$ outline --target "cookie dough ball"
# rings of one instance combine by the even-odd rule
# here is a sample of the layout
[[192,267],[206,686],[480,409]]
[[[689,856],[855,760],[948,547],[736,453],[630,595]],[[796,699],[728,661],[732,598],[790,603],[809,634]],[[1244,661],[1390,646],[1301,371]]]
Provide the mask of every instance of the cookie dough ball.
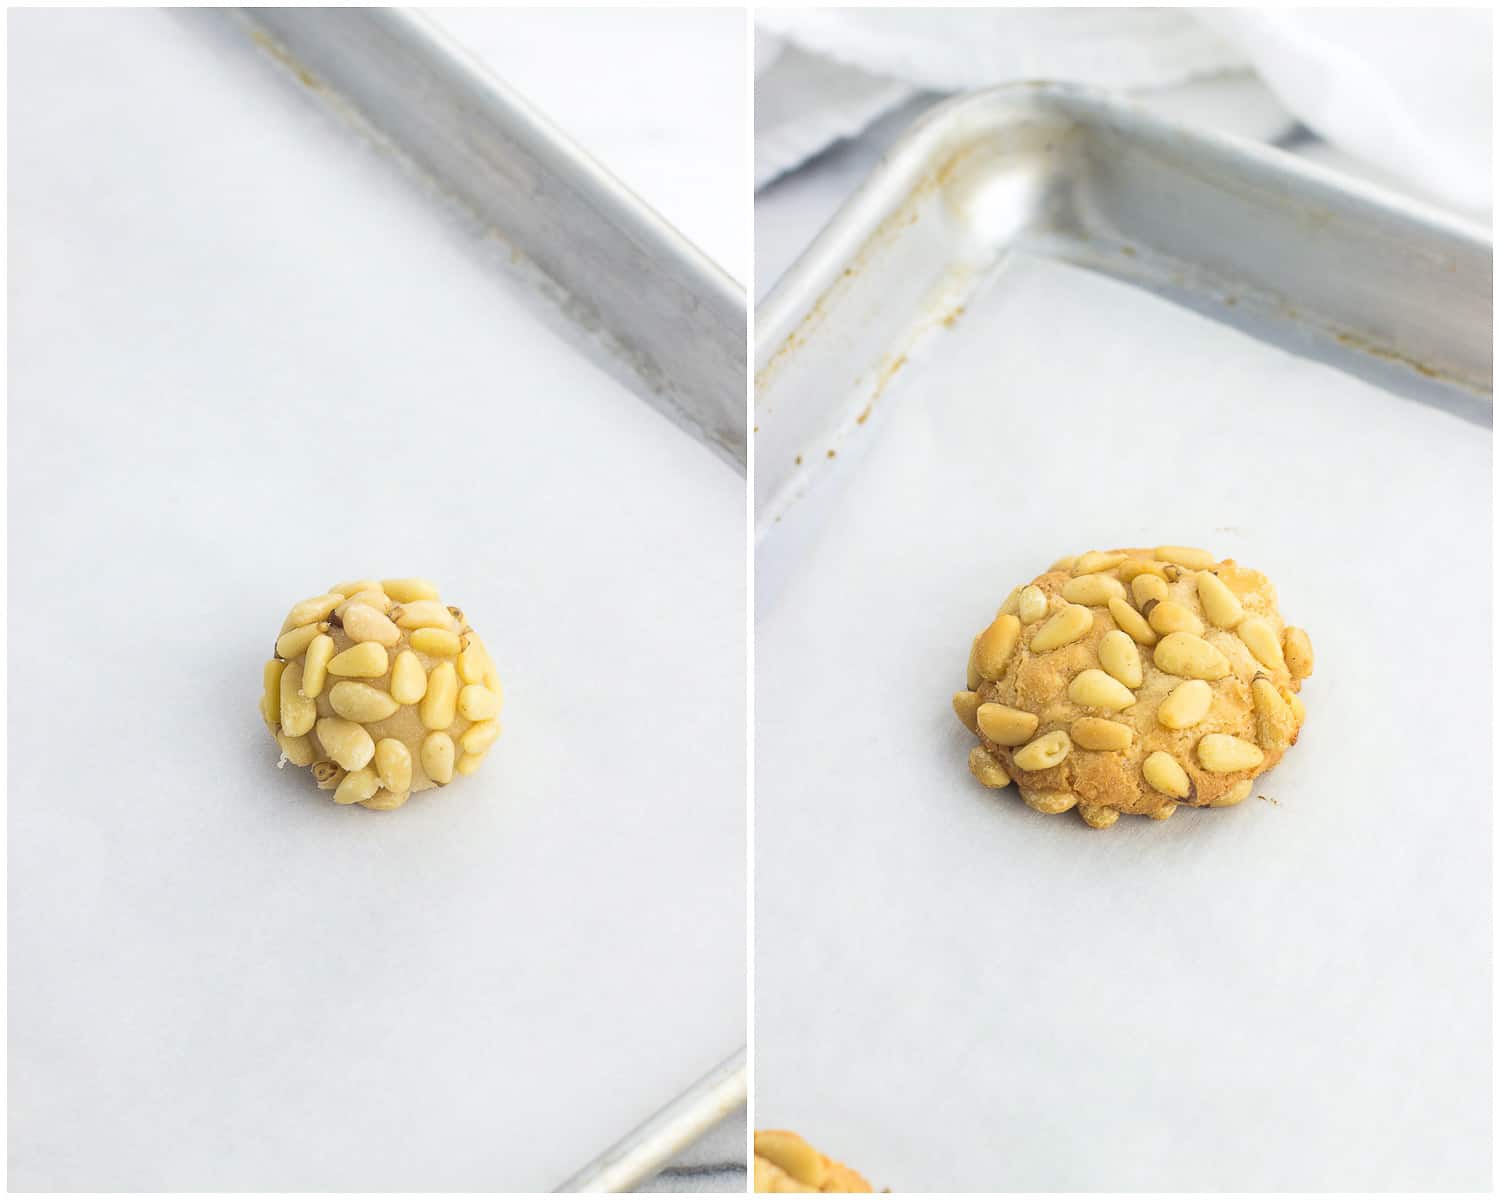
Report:
[[500,733],[501,684],[483,643],[457,607],[443,605],[436,587],[421,578],[347,581],[292,607],[277,639],[274,657],[265,665],[260,713],[282,750],[282,761],[309,768],[320,789],[332,791],[334,802],[381,810],[400,808],[412,793],[449,783],[455,775],[473,774]]
[[815,1192],[834,1193],[873,1192],[869,1183],[856,1172],[818,1152],[797,1134],[786,1131],[759,1131],[755,1133],[754,1188],[755,1192]]
[[1254,778],[1273,767],[1297,740],[1306,712],[1297,693],[1314,666],[1308,634],[1282,621],[1273,587],[1263,575],[1195,548],[1162,546],[1093,552],[1061,560],[1031,582],[1014,590],[971,647],[966,688],[952,699],[956,714],[980,740],[969,756],[970,771],[987,787],[1004,788],[1014,779],[1026,804],[1046,814],[1075,809],[1092,827],[1107,828],[1123,813],[1166,819],[1179,804],[1216,808],[1237,804],[1250,794]]

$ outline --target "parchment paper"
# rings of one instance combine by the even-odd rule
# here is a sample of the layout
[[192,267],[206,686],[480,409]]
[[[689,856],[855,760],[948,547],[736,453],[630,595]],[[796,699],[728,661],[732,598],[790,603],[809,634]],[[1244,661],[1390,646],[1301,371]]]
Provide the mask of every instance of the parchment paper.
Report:
[[[1486,1189],[1490,1170],[1490,436],[1486,431],[1281,352],[1127,286],[1039,259],[1008,263],[961,319],[906,366],[875,409],[865,452],[839,455],[845,472],[795,506],[772,537],[798,540],[798,568],[770,589],[757,631],[757,1124],[797,1129],[880,1185],[899,1190],[1059,1190]],[[1200,545],[1265,571],[1278,586],[1284,616],[1311,631],[1318,667],[1302,692],[1309,714],[1300,743],[1242,806],[1091,830],[1074,815],[1044,816],[971,780],[964,761],[973,740],[949,710],[971,640],[1010,591],[1066,552],[1165,542]]]
[[[571,350],[486,260],[487,251],[213,15],[52,10],[11,14],[10,646],[10,1185],[17,1190],[538,1190],[555,1186],[744,1042],[744,481]],[[288,605],[344,576],[429,575],[486,635],[506,687],[505,733],[480,774],[386,814],[334,807],[301,770],[276,770],[277,751],[255,714],[261,668]]]

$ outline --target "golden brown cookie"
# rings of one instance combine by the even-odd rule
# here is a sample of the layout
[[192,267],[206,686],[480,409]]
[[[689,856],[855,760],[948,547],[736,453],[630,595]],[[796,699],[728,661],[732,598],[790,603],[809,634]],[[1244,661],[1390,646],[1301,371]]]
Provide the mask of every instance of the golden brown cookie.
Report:
[[755,1192],[779,1192],[870,1193],[872,1189],[868,1182],[856,1172],[820,1153],[794,1132],[772,1130],[755,1132],[754,1188]]
[[970,752],[970,770],[986,787],[1003,788],[1014,779],[1026,804],[1040,812],[1059,813],[1075,808],[1090,826],[1106,829],[1124,812],[1165,820],[1179,804],[1213,808],[1237,804],[1250,794],[1254,778],[1273,767],[1297,739],[1306,713],[1297,691],[1314,666],[1311,644],[1304,630],[1283,624],[1272,585],[1263,575],[1190,547],[1096,551],[1063,559],[1030,583],[1014,590],[971,647],[966,688],[952,698],[955,712],[981,743]]
[[264,665],[261,715],[281,748],[283,761],[310,768],[319,788],[333,791],[334,802],[387,811],[402,806],[411,793],[446,784],[456,775],[473,774],[498,736],[501,689],[492,660],[460,609],[442,604],[436,587],[421,579],[352,580],[293,606],[275,643],[275,656]]

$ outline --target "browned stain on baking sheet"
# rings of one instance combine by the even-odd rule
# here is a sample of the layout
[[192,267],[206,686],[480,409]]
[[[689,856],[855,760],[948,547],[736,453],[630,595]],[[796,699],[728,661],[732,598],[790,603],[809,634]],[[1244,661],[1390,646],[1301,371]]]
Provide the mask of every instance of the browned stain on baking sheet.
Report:
[[284,47],[263,30],[253,28],[250,32],[252,40],[264,50],[294,73],[302,84],[312,90],[322,92],[326,86],[314,73],[298,60]]

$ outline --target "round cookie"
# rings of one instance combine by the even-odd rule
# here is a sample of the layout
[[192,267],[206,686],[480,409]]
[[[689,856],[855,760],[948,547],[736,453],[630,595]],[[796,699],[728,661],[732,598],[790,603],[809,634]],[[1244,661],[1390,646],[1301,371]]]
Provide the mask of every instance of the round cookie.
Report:
[[1040,812],[1057,813],[1075,808],[1092,827],[1108,828],[1122,812],[1166,819],[1179,804],[1213,808],[1237,804],[1296,741],[1306,712],[1297,691],[1314,666],[1311,644],[1305,631],[1283,623],[1272,585],[1262,574],[1192,547],[1091,551],[1061,560],[1030,583],[1014,590],[971,647],[966,688],[952,698],[955,712],[981,743],[970,752],[970,770],[986,787],[1003,788],[1014,779],[1026,804]]
[[441,604],[437,587],[420,578],[348,581],[293,606],[277,638],[274,657],[265,664],[260,711],[282,751],[281,762],[309,768],[320,789],[332,791],[334,802],[381,810],[400,808],[412,793],[447,784],[455,776],[476,772],[499,733],[500,685],[492,659],[459,608]]
[[802,1193],[869,1193],[873,1190],[870,1184],[856,1172],[820,1153],[798,1135],[788,1131],[756,1131],[754,1139],[754,1191],[759,1192]]

